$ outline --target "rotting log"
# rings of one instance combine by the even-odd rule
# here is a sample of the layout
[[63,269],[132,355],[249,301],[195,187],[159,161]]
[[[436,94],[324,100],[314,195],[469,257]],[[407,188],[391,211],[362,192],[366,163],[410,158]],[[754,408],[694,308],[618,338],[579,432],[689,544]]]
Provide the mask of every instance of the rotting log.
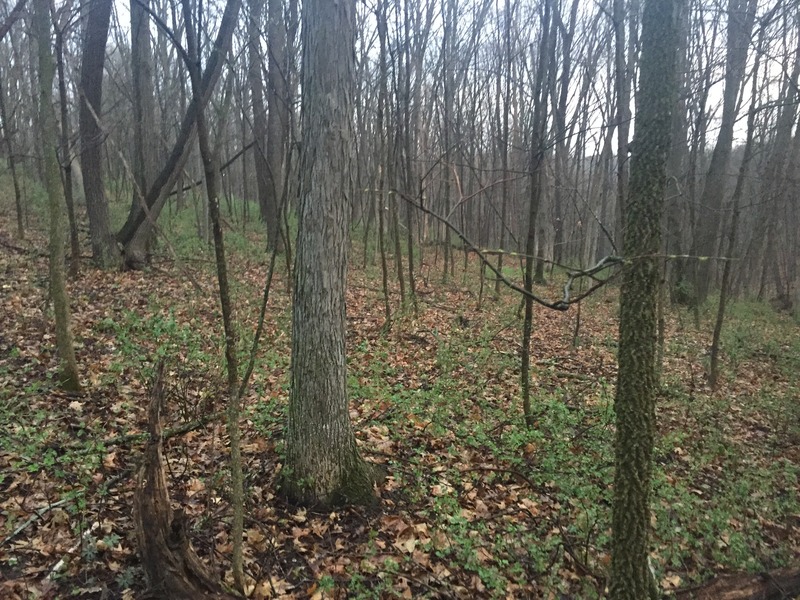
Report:
[[161,416],[164,400],[164,365],[162,361],[157,367],[155,379],[152,386],[148,414],[148,428],[149,438],[145,451],[143,464],[138,474],[134,499],[134,521],[142,565],[148,582],[148,592],[142,597],[151,600],[231,600],[238,597],[226,591],[193,550],[188,537],[188,520],[181,510],[173,512],[171,508],[164,465]]
[[741,574],[719,577],[706,584],[697,587],[678,590],[674,596],[680,600],[789,600],[800,597],[800,568],[795,567],[754,574]]

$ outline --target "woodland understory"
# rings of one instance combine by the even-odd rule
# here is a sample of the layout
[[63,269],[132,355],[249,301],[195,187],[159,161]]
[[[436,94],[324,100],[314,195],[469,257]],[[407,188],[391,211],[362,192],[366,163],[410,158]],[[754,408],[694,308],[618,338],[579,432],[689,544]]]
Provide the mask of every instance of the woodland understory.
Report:
[[[533,427],[526,428],[519,400],[520,297],[507,288],[495,299],[491,280],[480,299],[479,263],[471,254],[448,282],[442,282],[440,253],[428,246],[417,259],[418,310],[400,306],[398,289],[391,283],[392,328],[385,331],[379,267],[370,243],[365,267],[357,231],[353,242],[347,301],[350,412],[362,455],[388,474],[377,487],[378,506],[320,512],[287,504],[279,492],[289,375],[290,304],[285,267],[277,270],[242,425],[246,501],[245,568],[251,598],[600,598],[605,592],[609,562],[618,290],[613,282],[567,312],[536,310],[532,348]],[[166,218],[176,255],[160,248],[150,270],[104,272],[85,264],[68,285],[83,391],[72,395],[59,389],[47,285],[46,231],[33,215],[25,242],[13,238],[13,206],[3,198],[0,213],[0,598],[137,598],[145,588],[131,519],[134,476],[142,457],[148,398],[156,361],[166,360],[166,455],[172,504],[188,516],[192,545],[214,573],[230,583],[230,517],[227,438],[224,422],[225,382],[222,334],[212,250],[193,235],[191,208]],[[690,598],[693,587],[718,576],[771,573],[800,564],[800,338],[797,321],[765,304],[742,301],[732,304],[722,337],[722,373],[713,394],[705,381],[715,302],[702,306],[699,330],[685,307],[667,307],[664,356],[659,396],[652,513],[651,563],[664,595]],[[261,232],[246,231],[229,215],[226,234],[240,352],[246,357],[255,327],[268,263]],[[559,298],[564,275],[556,269],[538,290],[545,297]],[[519,266],[505,265],[506,276],[519,282]]]

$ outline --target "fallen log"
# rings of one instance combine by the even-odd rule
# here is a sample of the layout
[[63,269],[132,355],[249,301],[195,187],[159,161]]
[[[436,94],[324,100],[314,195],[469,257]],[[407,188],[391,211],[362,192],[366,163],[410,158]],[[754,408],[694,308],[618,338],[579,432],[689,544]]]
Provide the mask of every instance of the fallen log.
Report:
[[800,597],[800,568],[795,567],[756,574],[741,574],[718,577],[707,583],[696,587],[683,589],[676,592],[675,597],[681,600],[790,600]]
[[137,484],[134,496],[134,522],[142,564],[149,587],[144,597],[150,600],[233,600],[239,598],[226,590],[197,555],[191,545],[188,536],[188,522],[182,511],[173,512],[170,503],[163,454],[163,437],[161,416],[164,400],[164,362],[157,366],[155,379],[152,386],[148,414],[148,427],[149,437],[145,451],[143,464],[137,476]]

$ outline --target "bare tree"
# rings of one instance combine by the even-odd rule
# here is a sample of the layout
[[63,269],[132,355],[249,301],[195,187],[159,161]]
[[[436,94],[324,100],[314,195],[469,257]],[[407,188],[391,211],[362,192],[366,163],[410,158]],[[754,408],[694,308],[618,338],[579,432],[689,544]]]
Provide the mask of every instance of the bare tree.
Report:
[[300,204],[293,305],[292,384],[289,408],[283,487],[287,495],[308,505],[373,502],[374,469],[359,456],[349,415],[346,380],[345,337],[345,289],[346,281],[349,177],[351,173],[355,3],[351,0],[334,3],[323,0],[307,0],[302,6],[303,40],[302,86],[303,94],[302,117],[303,135],[300,171]]
[[65,389],[73,391],[80,389],[79,377],[70,322],[70,310],[64,275],[64,265],[63,190],[60,179],[57,153],[58,143],[58,127],[53,106],[52,88],[55,70],[51,47],[51,30],[50,5],[47,0],[34,0],[34,31],[38,42],[40,127],[41,131],[43,162],[45,166],[44,177],[48,201],[49,227],[49,269],[50,291],[55,317],[56,341],[60,364],[59,382]]
[[113,236],[111,232],[108,211],[108,204],[104,188],[102,147],[104,134],[99,119],[102,114],[102,92],[103,76],[110,19],[113,2],[109,0],[97,0],[89,12],[84,39],[80,84],[80,100],[79,123],[81,146],[81,163],[93,258],[96,265],[102,268],[110,268],[120,265],[120,256]]
[[642,30],[642,54],[629,194],[626,205],[623,250],[627,262],[620,294],[619,368],[615,401],[616,425],[611,578],[610,597],[614,600],[656,600],[659,594],[648,564],[652,462],[656,425],[655,421],[657,305],[660,271],[657,255],[661,247],[661,225],[673,107],[677,93],[676,73],[678,0],[645,0]]

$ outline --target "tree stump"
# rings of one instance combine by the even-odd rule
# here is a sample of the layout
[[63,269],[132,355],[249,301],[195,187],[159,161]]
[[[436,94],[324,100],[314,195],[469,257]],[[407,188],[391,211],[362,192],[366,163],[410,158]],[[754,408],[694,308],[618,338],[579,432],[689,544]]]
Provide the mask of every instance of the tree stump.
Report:
[[157,367],[155,379],[152,386],[148,414],[149,439],[145,451],[143,464],[137,476],[137,485],[134,497],[134,521],[141,560],[149,588],[144,597],[153,600],[227,600],[238,598],[226,591],[193,550],[187,534],[187,519],[182,511],[173,512],[171,507],[164,464],[161,416],[164,400],[164,365],[162,361]]

